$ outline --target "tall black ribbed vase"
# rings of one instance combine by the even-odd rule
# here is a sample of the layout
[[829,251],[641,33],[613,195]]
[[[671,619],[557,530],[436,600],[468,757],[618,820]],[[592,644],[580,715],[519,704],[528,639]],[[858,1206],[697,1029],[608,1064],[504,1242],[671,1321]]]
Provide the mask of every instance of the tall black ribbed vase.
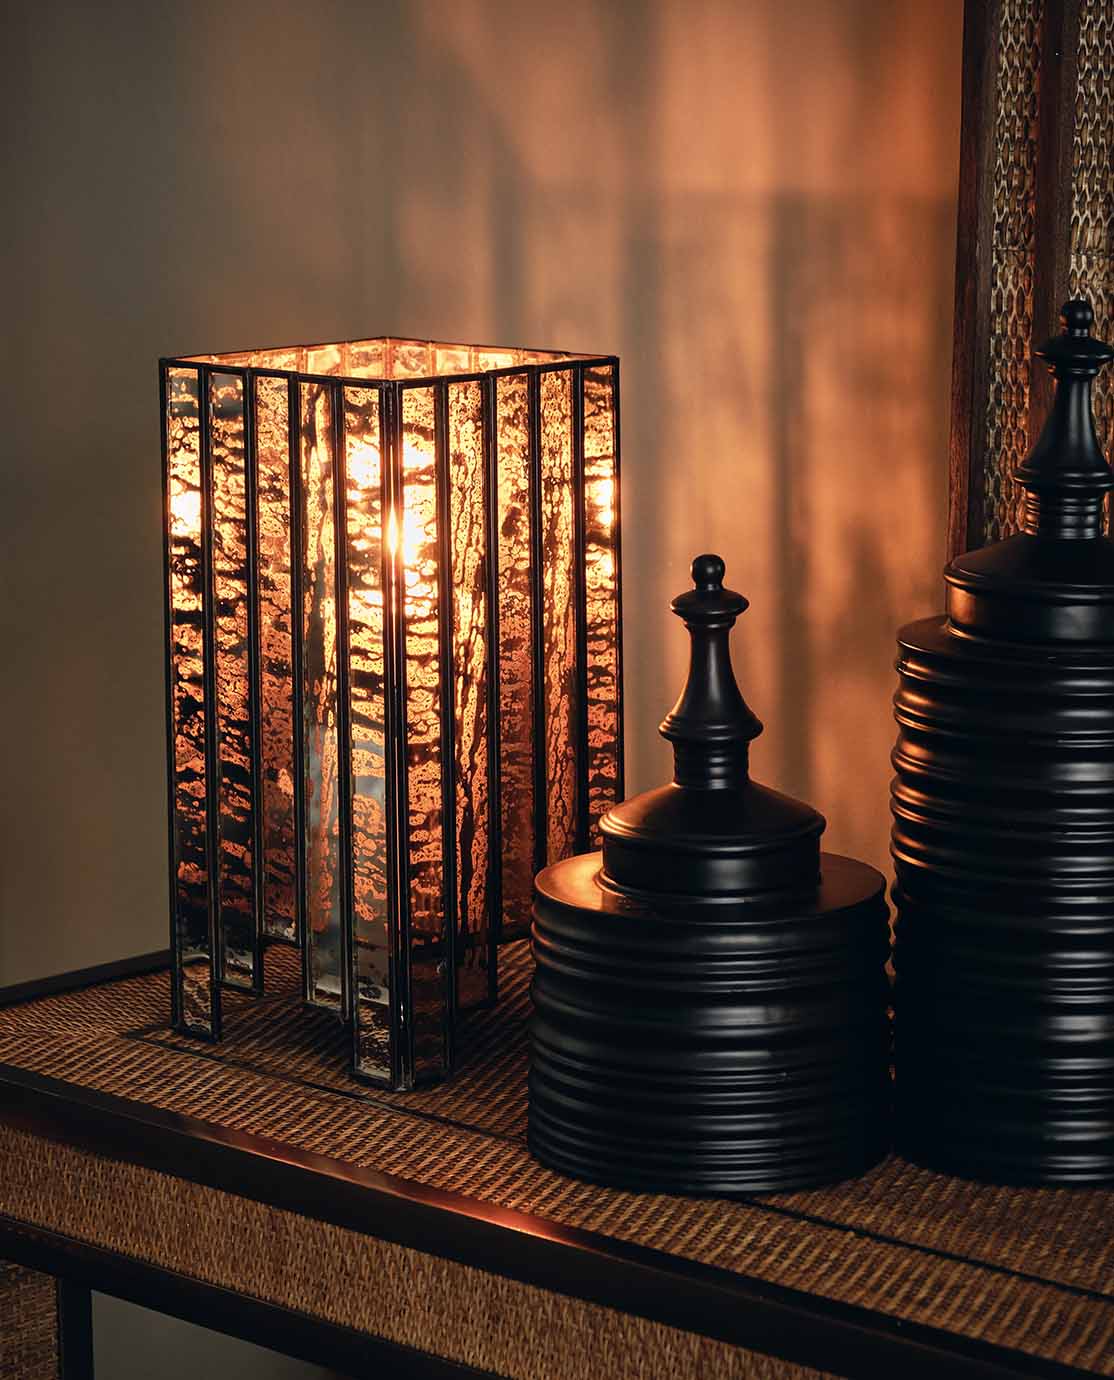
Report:
[[1015,476],[1026,491],[1023,532],[958,558],[946,570],[947,614],[908,625],[899,634],[893,847],[896,869],[896,1102],[898,1147],[914,1160],[958,1174],[1003,1183],[1092,1184],[1114,1181],[1114,543],[1103,534],[1103,501],[1114,480],[1096,442],[1090,399],[1091,382],[1114,351],[1089,335],[1094,315],[1086,302],[1072,301],[1063,308],[1064,332],[1037,352],[1056,378],[1056,395],[1047,425]]

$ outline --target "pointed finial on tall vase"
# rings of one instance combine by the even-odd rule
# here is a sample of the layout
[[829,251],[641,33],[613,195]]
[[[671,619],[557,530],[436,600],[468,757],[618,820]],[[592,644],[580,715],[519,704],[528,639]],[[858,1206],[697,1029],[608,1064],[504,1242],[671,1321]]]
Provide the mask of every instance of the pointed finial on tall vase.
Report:
[[1014,474],[1026,491],[1022,528],[1027,534],[1065,539],[1087,539],[1102,535],[1104,495],[1114,486],[1114,476],[1103,456],[1096,436],[1091,399],[1091,382],[1114,355],[1114,348],[1089,334],[1094,323],[1094,311],[1087,300],[1072,299],[1061,308],[1063,331],[1033,353],[1046,363],[1055,380],[1054,403],[1036,444]]

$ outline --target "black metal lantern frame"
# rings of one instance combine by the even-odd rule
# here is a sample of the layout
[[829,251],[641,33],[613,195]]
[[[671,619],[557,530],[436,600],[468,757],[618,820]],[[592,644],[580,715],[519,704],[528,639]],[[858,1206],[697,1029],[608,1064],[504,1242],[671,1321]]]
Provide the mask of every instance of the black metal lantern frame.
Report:
[[498,937],[528,918],[533,874],[544,865],[595,844],[599,816],[623,795],[617,358],[383,339],[160,361],[164,461],[171,913],[175,1028],[200,1037],[220,1038],[222,989],[262,993],[265,944],[283,941],[301,947],[305,1000],[352,1023],[354,1074],[374,1084],[405,1088],[440,1079],[451,1069],[456,1011],[496,998]]

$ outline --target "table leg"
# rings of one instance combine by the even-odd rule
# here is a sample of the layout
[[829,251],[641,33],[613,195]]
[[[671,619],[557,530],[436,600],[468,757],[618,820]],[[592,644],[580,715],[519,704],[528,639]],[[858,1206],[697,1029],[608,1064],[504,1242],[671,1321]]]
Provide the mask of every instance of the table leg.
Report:
[[91,1292],[88,1287],[66,1280],[58,1280],[57,1285],[58,1347],[59,1351],[59,1380],[94,1380],[94,1365]]

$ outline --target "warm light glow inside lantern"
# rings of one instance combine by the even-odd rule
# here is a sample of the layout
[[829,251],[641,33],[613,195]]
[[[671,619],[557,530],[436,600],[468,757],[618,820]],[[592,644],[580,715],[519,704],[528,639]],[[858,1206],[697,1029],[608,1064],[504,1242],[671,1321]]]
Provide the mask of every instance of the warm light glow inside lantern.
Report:
[[162,361],[166,496],[172,920],[176,1027],[201,1036],[219,1037],[221,988],[262,991],[264,944],[281,940],[302,947],[305,999],[352,1022],[355,1072],[374,1082],[403,1088],[443,1076],[451,1066],[454,1012],[495,996],[497,937],[527,922],[535,870],[594,844],[597,819],[622,794],[617,359],[380,339]]

